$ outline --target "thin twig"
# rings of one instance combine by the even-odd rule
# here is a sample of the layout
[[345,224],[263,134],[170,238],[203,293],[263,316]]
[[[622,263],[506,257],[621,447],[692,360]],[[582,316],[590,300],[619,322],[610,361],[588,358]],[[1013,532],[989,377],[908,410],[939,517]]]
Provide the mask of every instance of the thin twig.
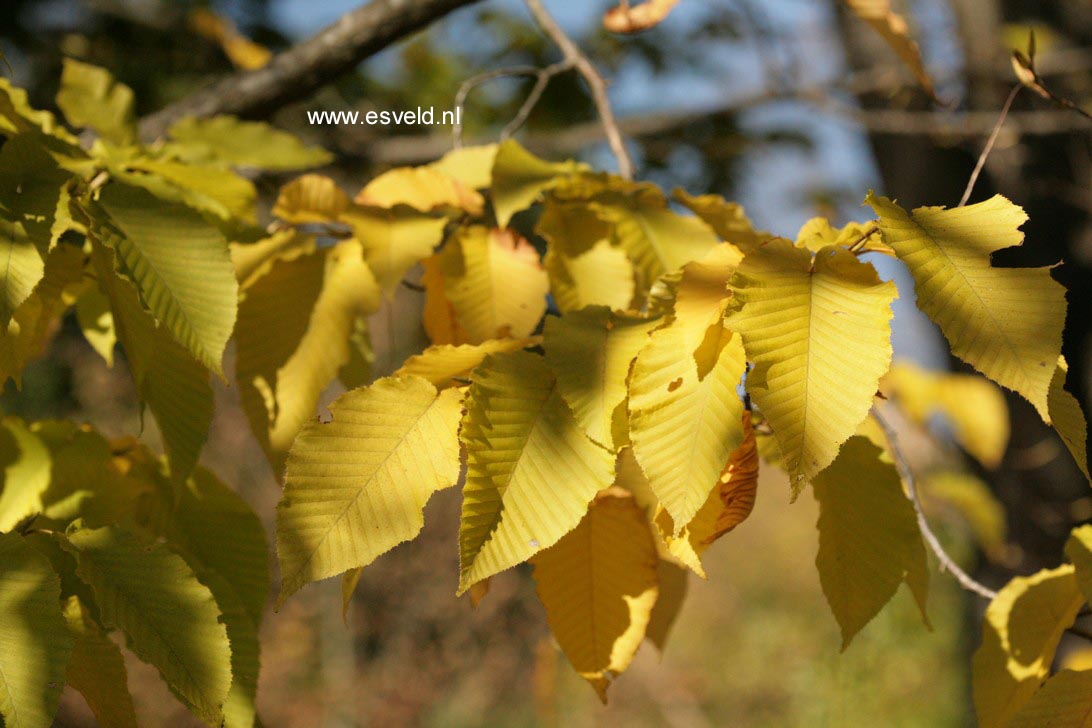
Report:
[[864,247],[871,236],[879,232],[879,228],[875,225],[870,225],[865,231],[855,242],[848,247],[849,252],[857,254],[856,253]]
[[957,206],[961,207],[966,205],[972,193],[973,189],[990,153],[996,142],[1013,103],[1023,87],[1023,84],[1016,84],[1009,94],[995,125],[978,159],[975,167],[971,174],[961,199]]
[[550,37],[562,53],[564,58],[570,61],[586,82],[594,102],[609,145],[617,160],[620,176],[627,180],[633,178],[633,165],[610,104],[606,89],[606,82],[593,65],[561,28],[547,11],[540,0],[524,0],[535,21],[546,35]]
[[556,75],[572,69],[574,65],[571,59],[566,59],[539,70],[535,83],[528,95],[512,120],[502,129],[500,137],[502,141],[508,138],[518,130],[525,122],[541,98],[551,79]]
[[888,442],[889,450],[899,474],[903,481],[916,514],[918,525],[924,539],[939,560],[942,570],[947,570],[953,575],[963,588],[992,601],[998,594],[974,579],[963,570],[946,552],[926,519],[916,486],[914,476],[904,455],[900,449],[895,431],[879,412],[875,406],[871,414],[884,432]]
[[461,121],[462,113],[467,97],[478,86],[497,79],[516,76],[525,76],[538,75],[544,70],[533,66],[519,66],[492,70],[478,74],[464,81],[458,89],[454,100],[455,112],[455,122],[452,129],[453,147],[462,148],[462,125]]

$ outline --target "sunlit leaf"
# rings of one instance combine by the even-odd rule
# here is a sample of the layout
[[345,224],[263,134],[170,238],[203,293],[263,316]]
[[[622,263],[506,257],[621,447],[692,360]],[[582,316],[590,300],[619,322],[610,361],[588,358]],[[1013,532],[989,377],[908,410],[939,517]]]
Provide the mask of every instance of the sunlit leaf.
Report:
[[297,137],[263,122],[244,121],[232,116],[216,116],[209,118],[185,117],[171,126],[168,133],[175,143],[170,149],[182,159],[189,162],[216,162],[236,166],[251,167],[269,170],[293,170],[324,165],[332,161],[332,154],[319,147],[307,146]]
[[42,496],[51,483],[51,460],[49,452],[38,436],[29,429],[22,421],[15,418],[4,418],[0,423],[0,532],[10,531],[21,521],[31,515],[40,512],[43,507]]
[[462,409],[460,389],[448,389],[438,394],[433,386],[419,377],[391,377],[343,395],[329,407],[333,418],[330,423],[312,422],[299,435],[288,458],[285,492],[277,511],[277,550],[282,579],[278,605],[305,584],[363,566],[400,543],[414,538],[423,526],[423,508],[433,492],[454,485],[460,473],[459,448],[456,433]]
[[492,172],[498,147],[496,144],[490,144],[453,149],[428,166],[460,182],[470,189],[479,190],[491,187]]
[[893,10],[890,0],[845,0],[848,7],[879,34],[911,71],[928,94],[934,95],[933,85],[925,66],[918,44],[911,36],[909,26],[905,18]]
[[423,212],[439,209],[450,208],[461,210],[475,216],[482,214],[484,201],[481,195],[472,188],[432,166],[418,167],[403,167],[390,170],[371,180],[356,197],[356,202],[362,205],[389,208],[402,204]]
[[306,174],[295,179],[281,188],[272,210],[273,215],[291,223],[325,223],[337,218],[353,204],[347,194],[342,191],[331,178],[315,174]]
[[343,212],[341,218],[350,228],[362,247],[364,259],[389,298],[394,291],[410,268],[431,255],[435,247],[441,242],[446,221],[442,218],[431,216],[401,204],[389,209],[378,207],[355,205]]
[[1060,357],[1051,381],[1048,396],[1048,408],[1049,420],[1086,478],[1090,479],[1087,458],[1087,424],[1080,403],[1065,387],[1065,382],[1068,371],[1068,366],[1064,358]]
[[514,214],[532,205],[542,193],[562,180],[586,169],[585,165],[571,161],[552,163],[537,158],[510,138],[498,145],[494,159],[491,184],[491,193],[498,225],[502,228],[506,227]]
[[397,371],[397,375],[422,377],[438,388],[446,388],[470,377],[471,373],[489,354],[512,351],[527,348],[539,342],[535,337],[524,339],[509,339],[489,340],[473,345],[437,345],[430,347],[420,354],[409,357]]
[[764,245],[745,257],[732,284],[743,307],[728,318],[728,326],[741,333],[748,359],[755,364],[747,379],[747,389],[771,425],[791,476],[794,498],[805,484],[833,462],[842,443],[852,436],[869,411],[881,376],[887,371],[891,359],[890,326],[892,302],[897,295],[894,283],[881,281],[875,269],[842,248],[827,248],[815,255],[780,238]]
[[129,87],[115,80],[109,72],[102,68],[66,58],[63,64],[60,89],[57,95],[57,104],[71,125],[79,128],[90,127],[105,139],[120,145],[132,144],[136,138],[136,133],[133,92]]
[[460,531],[460,595],[475,583],[522,562],[555,543],[578,524],[595,494],[613,482],[614,456],[590,440],[580,428],[563,399],[553,375],[543,358],[525,351],[490,355],[474,373],[459,437],[468,454]]
[[909,214],[890,200],[870,194],[866,201],[877,213],[884,240],[907,265],[914,278],[918,306],[938,324],[950,344],[953,353],[993,380],[1027,398],[1048,421],[1048,391],[1060,352],[1065,313],[1065,289],[1050,277],[1049,268],[997,268],[989,260],[995,251],[1020,244],[1024,238],[1019,228],[1027,218],[1023,210],[999,195],[977,204],[951,209],[924,206]]

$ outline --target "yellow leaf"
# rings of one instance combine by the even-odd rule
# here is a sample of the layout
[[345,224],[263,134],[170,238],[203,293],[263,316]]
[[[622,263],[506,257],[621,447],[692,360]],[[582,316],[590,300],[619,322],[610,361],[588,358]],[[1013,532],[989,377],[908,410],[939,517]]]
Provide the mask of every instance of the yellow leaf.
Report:
[[390,298],[408,270],[422,260],[432,255],[433,249],[441,243],[446,220],[420,212],[400,203],[391,209],[358,205],[353,206],[341,214],[341,220],[349,226],[362,247],[364,259],[375,275],[386,295]]
[[102,137],[121,146],[135,143],[136,133],[133,91],[127,86],[117,81],[104,69],[67,58],[63,62],[61,86],[56,99],[58,106],[73,127],[91,127]]
[[109,301],[98,286],[92,282],[81,293],[76,301],[75,308],[78,323],[85,338],[94,350],[104,359],[108,367],[112,367],[117,337]]
[[534,576],[539,596],[546,610],[548,622],[559,644],[576,671],[590,683],[604,702],[611,682],[627,668],[644,638],[650,615],[658,595],[657,559],[655,547],[644,514],[630,496],[611,493],[596,498],[579,524],[555,544],[533,557]]
[[456,319],[455,309],[445,293],[445,280],[438,253],[422,261],[422,270],[421,285],[424,289],[424,301],[422,315],[423,327],[430,341],[436,345],[448,344],[457,345],[470,342],[470,337]]
[[623,189],[609,188],[595,197],[596,206],[599,216],[614,225],[614,239],[627,252],[640,276],[640,289],[645,290],[659,277],[703,256],[719,242],[717,236],[709,226],[699,218],[679,215],[670,209],[662,192],[653,185],[646,183],[630,183]]
[[620,311],[629,308],[635,297],[635,280],[633,267],[624,251],[604,240],[597,243],[589,250],[576,257],[568,257],[554,249],[548,249],[544,262],[550,281],[550,289],[559,310],[565,313],[578,310],[587,306],[603,305]]
[[143,188],[163,201],[181,203],[201,212],[209,213],[224,222],[222,229],[230,231],[233,223],[256,223],[256,189],[249,180],[220,165],[188,163],[142,156],[138,156],[122,164],[109,165],[108,171],[114,178],[131,186]]
[[689,576],[687,570],[667,560],[660,558],[657,567],[658,597],[650,615],[645,636],[662,654],[666,646],[666,641],[677,618],[686,597]]
[[678,536],[674,536],[676,529],[670,514],[661,505],[655,515],[655,522],[671,554],[703,578],[707,578],[700,557],[708,547],[747,518],[753,509],[758,484],[759,462],[756,440],[751,426],[749,413],[743,412],[744,441],[731,456],[718,482],[694,517],[683,527]]
[[561,396],[556,381],[542,357],[521,351],[490,355],[474,373],[459,437],[468,454],[460,530],[460,595],[477,582],[524,561],[553,544],[578,525],[595,493],[611,485],[614,475],[614,455],[592,442],[581,430]]
[[893,365],[884,380],[884,391],[894,396],[913,421],[922,426],[927,426],[932,415],[939,412],[951,423],[957,441],[986,468],[995,469],[999,465],[1007,447],[1009,436],[1009,414],[1003,395],[997,388],[983,378],[971,375],[926,371],[907,361],[900,361]]
[[237,346],[236,377],[243,409],[276,474],[282,474],[289,447],[304,424],[315,417],[320,396],[351,358],[350,341],[357,318],[379,308],[380,293],[378,285],[361,257],[360,246],[351,239],[290,260],[275,261],[269,272],[246,289],[240,305],[236,341]]
[[779,238],[764,245],[744,258],[733,284],[742,308],[729,317],[727,326],[741,333],[747,356],[755,365],[747,378],[747,389],[770,424],[791,477],[794,499],[806,483],[833,462],[842,443],[852,436],[869,411],[881,376],[887,371],[891,356],[890,332],[891,306],[898,293],[893,283],[881,281],[875,269],[844,249],[827,247],[813,258],[810,252]]
[[490,144],[453,149],[428,166],[433,169],[461,183],[473,191],[491,187],[493,168],[498,145]]
[[1047,726],[1054,728],[1092,728],[1092,670],[1079,671],[1063,670],[1049,678],[1043,686],[1023,707],[1008,724],[1008,728],[1040,728]]
[[878,252],[894,256],[894,251],[882,241],[882,236],[877,226],[873,223],[860,223],[852,222],[839,229],[834,228],[826,218],[816,217],[805,223],[798,233],[796,243],[799,247],[803,247],[816,253],[830,245],[850,247],[862,243],[861,250],[868,252]]
[[1090,479],[1087,458],[1087,424],[1079,402],[1065,387],[1065,382],[1068,371],[1068,365],[1063,357],[1059,357],[1058,363],[1051,380],[1048,395],[1048,410],[1050,422],[1070,452],[1086,479]]
[[542,342],[546,359],[557,379],[558,389],[585,433],[596,443],[614,451],[621,445],[613,435],[616,430],[624,428],[627,392],[626,383],[631,364],[647,341],[649,334],[661,322],[631,314],[613,313],[605,307],[591,307],[559,317],[547,318]]
[[220,115],[208,118],[185,117],[171,126],[168,133],[174,142],[165,146],[171,154],[187,162],[224,164],[268,170],[292,170],[323,165],[331,161],[334,156],[319,147],[306,145],[294,135],[274,127],[264,122],[244,121],[232,116]]
[[272,210],[274,216],[291,223],[325,223],[336,219],[351,206],[351,201],[332,179],[318,174],[307,174],[299,177],[281,188]]
[[1029,577],[1015,577],[1000,591],[987,608],[983,625],[982,641],[973,658],[972,683],[975,709],[980,728],[998,728],[1009,725],[1011,719],[1030,700],[1049,673],[1059,641],[1085,601],[1075,578],[1073,566],[1067,564],[1051,570],[1043,570]]
[[1074,566],[1077,581],[1086,599],[1092,602],[1092,525],[1084,525],[1073,530],[1065,546],[1066,555]]
[[685,265],[679,280],[672,309],[673,317],[672,326],[682,328],[685,333],[685,346],[687,351],[695,351],[705,336],[710,326],[720,321],[723,316],[726,303],[732,294],[727,285],[743,258],[739,250],[731,244],[721,243],[712,248],[701,258]]
[[1024,235],[1017,229],[1027,218],[1023,210],[999,195],[975,205],[946,210],[938,207],[917,208],[910,215],[888,199],[870,194],[866,200],[877,213],[884,240],[907,265],[914,278],[918,306],[937,323],[949,342],[953,353],[996,382],[1021,394],[1035,406],[1044,420],[1048,420],[1048,391],[1060,350],[1066,308],[1064,288],[1050,277],[1049,268],[995,268],[989,263],[992,252],[1021,244]]
[[515,351],[533,346],[540,342],[537,338],[488,340],[476,345],[437,345],[430,347],[420,354],[409,357],[395,373],[397,375],[422,377],[438,388],[446,388],[457,384],[456,380],[468,378],[474,369],[481,364],[487,355],[500,352]]
[[551,163],[534,156],[513,140],[509,139],[499,144],[496,150],[492,170],[491,191],[498,227],[507,227],[513,215],[533,204],[543,192],[561,181],[587,169],[586,165],[571,161]]
[[913,506],[906,496],[894,466],[879,459],[882,451],[863,437],[855,436],[847,442],[833,464],[813,480],[813,491],[820,508],[818,523],[819,547],[816,564],[824,594],[841,629],[843,651],[853,638],[886,605],[904,580],[913,591],[924,619],[927,582],[926,557]]
[[909,27],[905,18],[892,9],[890,0],[845,0],[849,8],[878,33],[912,72],[929,96],[935,96],[932,83],[924,64],[918,44],[911,36]]
[[190,13],[189,24],[197,33],[220,45],[228,59],[237,67],[243,70],[255,70],[266,66],[272,57],[272,52],[267,48],[252,41],[239,33],[233,22],[207,9],[199,7]]
[[356,197],[355,201],[362,205],[389,208],[399,204],[405,204],[419,211],[426,212],[445,207],[458,209],[475,216],[482,215],[484,200],[478,192],[434,167],[433,166],[395,168],[383,173],[369,182]]
[[25,236],[22,224],[0,218],[0,271],[4,271],[0,280],[0,326],[6,328],[14,313],[31,295],[44,274],[44,260],[34,242]]
[[460,474],[459,449],[456,432],[461,411],[462,390],[449,389],[440,393],[424,379],[391,377],[343,395],[330,406],[331,423],[311,422],[301,431],[288,456],[285,493],[277,509],[277,551],[282,579],[278,607],[304,584],[367,565],[395,546],[416,536],[423,525],[423,508],[433,492],[454,485]]
[[770,237],[769,233],[756,230],[740,204],[726,201],[723,197],[713,194],[691,195],[679,187],[672,193],[675,199],[693,212],[708,225],[724,241],[732,244],[743,250],[749,250]]
[[64,615],[70,632],[75,640],[65,676],[67,684],[82,694],[100,725],[121,728],[136,728],[138,724],[127,684],[127,673],[122,655],[116,644],[109,639],[76,596],[70,596],[64,606]]
[[729,333],[718,321],[708,328],[709,335],[692,356],[685,328],[673,325],[654,331],[634,363],[629,385],[630,436],[637,461],[648,478],[650,487],[672,518],[677,533],[690,521],[708,499],[732,454],[744,441],[742,420],[743,404],[737,392],[746,364],[740,336]]
[[244,291],[260,278],[268,273],[272,265],[279,260],[290,260],[312,252],[315,248],[315,236],[299,233],[293,228],[286,228],[272,233],[268,236],[252,243],[232,243],[230,247],[232,261],[240,289]]
[[341,584],[342,598],[342,613],[343,621],[348,625],[348,613],[352,603],[353,597],[363,571],[363,567],[357,567],[348,570],[342,574]]
[[443,277],[445,295],[453,307],[458,324],[466,331],[472,344],[495,338],[519,338],[528,336],[534,331],[546,310],[546,296],[549,286],[548,278],[538,258],[537,252],[529,242],[510,231],[471,226],[459,229],[447,243],[438,258]]

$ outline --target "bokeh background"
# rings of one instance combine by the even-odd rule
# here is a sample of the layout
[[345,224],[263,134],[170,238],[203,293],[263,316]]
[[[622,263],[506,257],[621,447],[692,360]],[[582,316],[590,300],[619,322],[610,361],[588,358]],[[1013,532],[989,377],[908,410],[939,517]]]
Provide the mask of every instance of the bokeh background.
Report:
[[[478,610],[455,596],[458,494],[447,490],[429,503],[423,537],[385,556],[366,570],[344,623],[337,580],[311,585],[264,621],[259,711],[266,726],[798,726],[958,726],[971,724],[967,670],[981,604],[961,594],[948,577],[934,573],[927,631],[904,592],[843,652],[814,570],[816,506],[807,495],[790,507],[784,476],[767,467],[752,517],[711,549],[709,582],[691,578],[688,598],[663,655],[647,644],[612,691],[608,708],[568,667],[550,640],[527,570],[504,573]],[[872,187],[909,205],[955,205],[1013,80],[1007,54],[1036,30],[1039,70],[1058,94],[1085,104],[1092,96],[1092,2],[1088,0],[911,0],[894,4],[909,14],[944,107],[934,106],[914,85],[891,52],[834,0],[683,0],[665,23],[639,37],[609,37],[598,26],[609,0],[544,0],[547,7],[611,80],[610,95],[638,162],[638,177],[741,201],[758,226],[791,238],[806,219],[821,214],[839,223],[867,218],[859,203]],[[358,5],[350,0],[237,0],[213,3],[163,0],[5,0],[0,6],[0,46],[35,105],[50,109],[64,55],[105,66],[136,90],[139,113],[148,113],[234,69],[221,45],[200,32],[194,13],[207,11],[273,52],[307,37]],[[555,61],[556,52],[534,27],[519,0],[484,0],[364,62],[355,73],[272,116],[272,121],[338,153],[330,173],[352,192],[386,167],[430,161],[451,147],[450,129],[440,127],[307,127],[307,109],[451,109],[458,84],[484,69]],[[1000,191],[1029,211],[1026,245],[996,257],[1001,265],[1047,265],[1066,260],[1053,274],[1071,290],[1065,345],[1072,389],[1088,411],[1092,306],[1092,123],[1024,92],[1010,114],[972,201]],[[997,561],[983,560],[959,523],[939,523],[953,552],[990,585],[1059,561],[1068,528],[1092,515],[1088,487],[1028,404],[1009,398],[1013,441],[997,472],[974,471],[1005,506],[1008,547]],[[4,412],[30,418],[67,417],[90,422],[110,434],[139,433],[156,442],[152,418],[143,422],[123,361],[109,371],[68,321],[44,356],[26,371],[21,392],[8,385],[0,401]],[[555,77],[519,139],[543,157],[580,157],[606,169],[614,168],[587,96],[574,74]],[[280,490],[246,424],[233,389],[221,385],[217,418],[202,460],[244,495],[270,527]],[[876,262],[901,287],[896,309],[895,354],[934,369],[957,368],[937,330],[913,308],[913,288],[897,262]],[[423,346],[414,291],[406,290],[373,323],[379,376]],[[463,110],[467,140],[492,141],[530,89],[528,80],[505,79],[476,90]],[[143,722],[150,726],[180,726],[192,722],[151,670],[132,660],[130,680]],[[920,463],[950,452],[942,425],[927,437],[908,434]],[[93,725],[78,695],[66,692],[58,725]],[[269,175],[255,180],[267,200],[286,179]]]

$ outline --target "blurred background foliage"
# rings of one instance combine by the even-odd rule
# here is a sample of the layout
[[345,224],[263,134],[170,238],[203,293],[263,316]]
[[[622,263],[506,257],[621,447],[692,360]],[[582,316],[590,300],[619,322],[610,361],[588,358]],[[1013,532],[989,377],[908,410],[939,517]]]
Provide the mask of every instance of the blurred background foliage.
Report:
[[[345,625],[335,581],[309,587],[265,623],[259,709],[266,726],[388,725],[955,726],[971,724],[966,673],[978,608],[942,575],[934,575],[931,633],[920,627],[909,599],[901,596],[842,654],[814,572],[816,507],[807,496],[789,509],[786,482],[770,469],[763,475],[754,516],[715,547],[709,583],[691,579],[689,597],[662,658],[647,644],[604,708],[552,647],[526,571],[506,573],[478,610],[454,598],[456,493],[444,492],[428,506],[424,536],[384,557],[366,571]],[[804,0],[684,0],[668,21],[641,36],[615,37],[601,31],[597,19],[610,3],[549,0],[547,6],[612,82],[611,95],[635,151],[639,178],[742,200],[759,226],[790,237],[805,219],[819,213],[839,223],[865,217],[857,205],[871,186],[905,204],[955,204],[1011,83],[1005,48],[1023,44],[1032,26],[1040,38],[1040,67],[1056,92],[1080,102],[1092,97],[1092,1],[916,0],[900,4],[914,17],[923,52],[949,109],[933,109],[885,50],[831,2]],[[150,0],[6,0],[0,6],[0,46],[36,107],[51,108],[64,55],[105,66],[136,91],[139,114],[149,113],[235,68],[222,43],[199,31],[201,11],[271,51],[283,49],[355,6],[350,0],[233,0],[221,2]],[[557,58],[516,0],[486,0],[380,54],[313,98],[280,110],[272,120],[339,155],[329,172],[352,193],[385,167],[429,161],[450,147],[449,128],[307,127],[305,109],[449,109],[462,81],[498,66],[546,65]],[[1019,253],[999,257],[1014,264],[1068,262],[1055,273],[1071,290],[1065,348],[1072,386],[1088,410],[1092,273],[1092,133],[1078,118],[1024,92],[997,145],[973,200],[999,190],[1029,210],[1028,242]],[[1087,487],[1025,404],[1010,399],[1013,438],[997,472],[978,471],[1005,505],[1012,544],[1003,563],[983,563],[979,575],[991,583],[1056,562],[1070,525],[1092,516]],[[106,369],[68,320],[45,356],[27,368],[21,392],[8,385],[0,401],[3,411],[29,418],[67,417],[90,422],[109,434],[141,432],[155,441],[152,418],[143,419],[125,371]],[[612,169],[590,102],[574,73],[555,76],[520,137],[544,157],[580,157]],[[279,490],[229,388],[219,387],[217,418],[202,460],[246,497],[271,526]],[[472,94],[463,112],[467,140],[491,140],[515,114],[533,80],[511,78],[484,85]],[[889,265],[904,300],[896,311],[896,353],[933,368],[954,366],[932,325],[912,315],[912,286]],[[379,373],[421,343],[412,291],[400,291],[393,310],[379,313],[376,331]],[[189,719],[150,669],[131,663],[131,678],[146,725],[184,726]],[[65,695],[59,725],[90,725],[89,714],[75,693]],[[951,532],[952,548],[971,564],[977,557],[961,532]],[[285,179],[271,175],[255,180],[268,198]]]

